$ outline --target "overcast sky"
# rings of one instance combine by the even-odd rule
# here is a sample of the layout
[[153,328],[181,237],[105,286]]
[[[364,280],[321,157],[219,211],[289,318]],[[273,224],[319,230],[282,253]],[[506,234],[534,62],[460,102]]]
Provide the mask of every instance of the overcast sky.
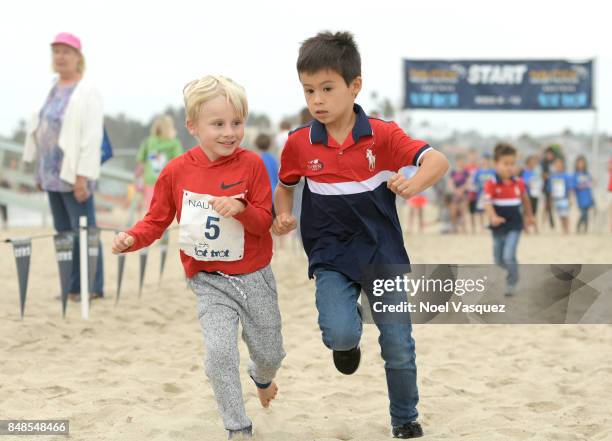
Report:
[[[557,58],[581,59],[597,57],[599,128],[612,134],[612,34],[604,2],[520,1],[371,1],[196,1],[38,1],[7,1],[1,6],[0,49],[2,60],[0,71],[0,134],[11,134],[20,119],[40,108],[52,81],[49,42],[58,31],[73,32],[81,38],[87,62],[87,75],[94,79],[103,93],[106,114],[121,113],[145,121],[169,105],[181,105],[183,85],[190,80],[210,73],[230,76],[246,88],[251,110],[266,113],[277,123],[284,115],[296,113],[305,104],[295,69],[295,62],[300,42],[322,30],[349,30],[355,34],[361,52],[364,89],[358,102],[371,109],[369,97],[372,90],[400,105],[402,95],[401,59],[406,58]],[[461,129],[475,128],[482,132],[502,135],[529,132],[536,134],[555,132],[565,128],[590,132],[593,126],[593,112],[442,112],[420,111],[411,113],[416,120],[427,119],[437,125]]]

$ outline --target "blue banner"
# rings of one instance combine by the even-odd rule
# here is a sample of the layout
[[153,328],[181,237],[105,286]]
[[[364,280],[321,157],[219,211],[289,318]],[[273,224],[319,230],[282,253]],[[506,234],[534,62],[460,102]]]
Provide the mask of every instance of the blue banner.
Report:
[[404,108],[414,109],[467,110],[577,110],[594,109],[593,94],[593,60],[574,62],[566,60],[404,60],[404,71],[405,91]]

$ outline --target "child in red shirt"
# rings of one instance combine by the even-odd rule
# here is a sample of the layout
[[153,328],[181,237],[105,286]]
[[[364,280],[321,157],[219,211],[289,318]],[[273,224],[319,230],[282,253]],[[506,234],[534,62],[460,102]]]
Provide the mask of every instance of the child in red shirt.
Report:
[[[368,297],[372,286],[363,268],[372,265],[409,265],[396,208],[395,195],[406,199],[423,191],[442,178],[448,167],[446,157],[423,141],[410,138],[396,123],[370,118],[355,101],[362,88],[361,58],[353,36],[347,32],[323,32],[306,40],[300,48],[297,69],[307,106],[314,120],[290,133],[282,152],[278,186],[275,195],[275,218],[272,231],[279,235],[287,234],[298,225],[292,214],[295,188],[303,177],[304,185],[301,194],[301,239],[309,261],[308,275],[316,280],[315,296],[323,344],[331,350],[335,366],[343,374],[352,375],[359,366],[361,358],[360,341],[363,329],[363,322],[357,300],[363,290]],[[381,355],[385,361],[385,372],[393,437],[403,439],[423,436],[417,410],[418,399],[416,356],[410,316],[406,314],[404,323],[389,323],[375,322],[380,332]],[[420,168],[410,180],[398,173],[398,169],[409,165]],[[398,292],[395,298],[405,297],[406,293]]]
[[515,172],[517,151],[512,145],[505,143],[498,143],[494,150],[494,157],[495,177],[484,184],[484,210],[489,220],[493,238],[493,251],[495,263],[508,271],[505,295],[512,296],[516,294],[516,288],[519,278],[518,264],[516,254],[521,233],[525,226],[532,226],[535,222],[529,197],[526,190],[525,184],[521,178],[517,177]]
[[150,209],[143,219],[126,232],[120,233],[114,239],[113,253],[130,252],[147,246],[160,237],[176,216],[180,226],[179,242],[181,259],[191,288],[197,296],[199,317],[206,347],[205,368],[215,394],[219,409],[230,438],[238,434],[251,436],[252,424],[245,411],[240,383],[237,341],[238,323],[242,322],[243,338],[248,347],[251,360],[247,370],[257,387],[261,404],[267,408],[278,389],[273,379],[285,355],[282,345],[281,324],[274,277],[270,268],[272,242],[269,230],[272,222],[272,204],[270,184],[264,164],[258,155],[240,147],[248,109],[244,89],[228,78],[207,76],[187,84],[184,93],[188,130],[201,144],[166,164],[156,183]]

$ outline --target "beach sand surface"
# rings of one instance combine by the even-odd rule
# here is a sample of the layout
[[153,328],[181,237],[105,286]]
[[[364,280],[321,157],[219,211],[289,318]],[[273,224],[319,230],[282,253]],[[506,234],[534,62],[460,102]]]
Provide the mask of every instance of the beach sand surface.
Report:
[[[171,236],[167,265],[159,285],[159,246],[151,246],[142,296],[138,296],[138,254],[128,255],[120,301],[115,305],[117,258],[110,253],[112,233],[104,231],[106,298],[92,303],[89,321],[81,320],[79,304],[69,303],[66,318],[61,317],[59,278],[51,238],[34,241],[25,317],[20,319],[15,262],[10,245],[4,243],[0,263],[0,419],[70,419],[70,439],[88,441],[195,440],[222,440],[227,438],[201,361],[205,352],[196,313],[195,296],[187,288],[178,256],[175,231]],[[470,440],[597,441],[612,440],[612,325],[453,325],[415,324],[414,330],[417,352],[420,419],[428,440]],[[242,382],[247,411],[254,423],[257,440],[286,441],[391,440],[386,385],[375,325],[365,325],[362,341],[363,362],[355,375],[343,376],[334,369],[330,351],[322,345],[314,301],[314,283],[306,277],[307,261],[301,248],[289,241],[274,253],[273,266],[277,281],[287,356],[277,378],[280,393],[268,410],[261,407],[245,369],[248,355],[244,342],[240,342]],[[612,237],[608,235],[565,236],[555,233],[522,236],[518,254],[520,263],[612,263]],[[489,234],[441,236],[431,227],[425,233],[404,235],[407,248],[413,263],[491,263],[492,246]],[[41,234],[49,229],[31,228],[9,230],[1,237]],[[43,439],[66,439],[60,436]]]

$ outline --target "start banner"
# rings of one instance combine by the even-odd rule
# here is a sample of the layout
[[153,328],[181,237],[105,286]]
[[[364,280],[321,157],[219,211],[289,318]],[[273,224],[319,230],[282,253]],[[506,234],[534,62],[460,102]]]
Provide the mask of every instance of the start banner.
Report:
[[592,60],[581,61],[559,60],[413,60],[405,59],[403,71],[405,92],[404,108],[411,109],[468,110],[585,110],[596,108],[593,98],[594,86],[594,66]]

